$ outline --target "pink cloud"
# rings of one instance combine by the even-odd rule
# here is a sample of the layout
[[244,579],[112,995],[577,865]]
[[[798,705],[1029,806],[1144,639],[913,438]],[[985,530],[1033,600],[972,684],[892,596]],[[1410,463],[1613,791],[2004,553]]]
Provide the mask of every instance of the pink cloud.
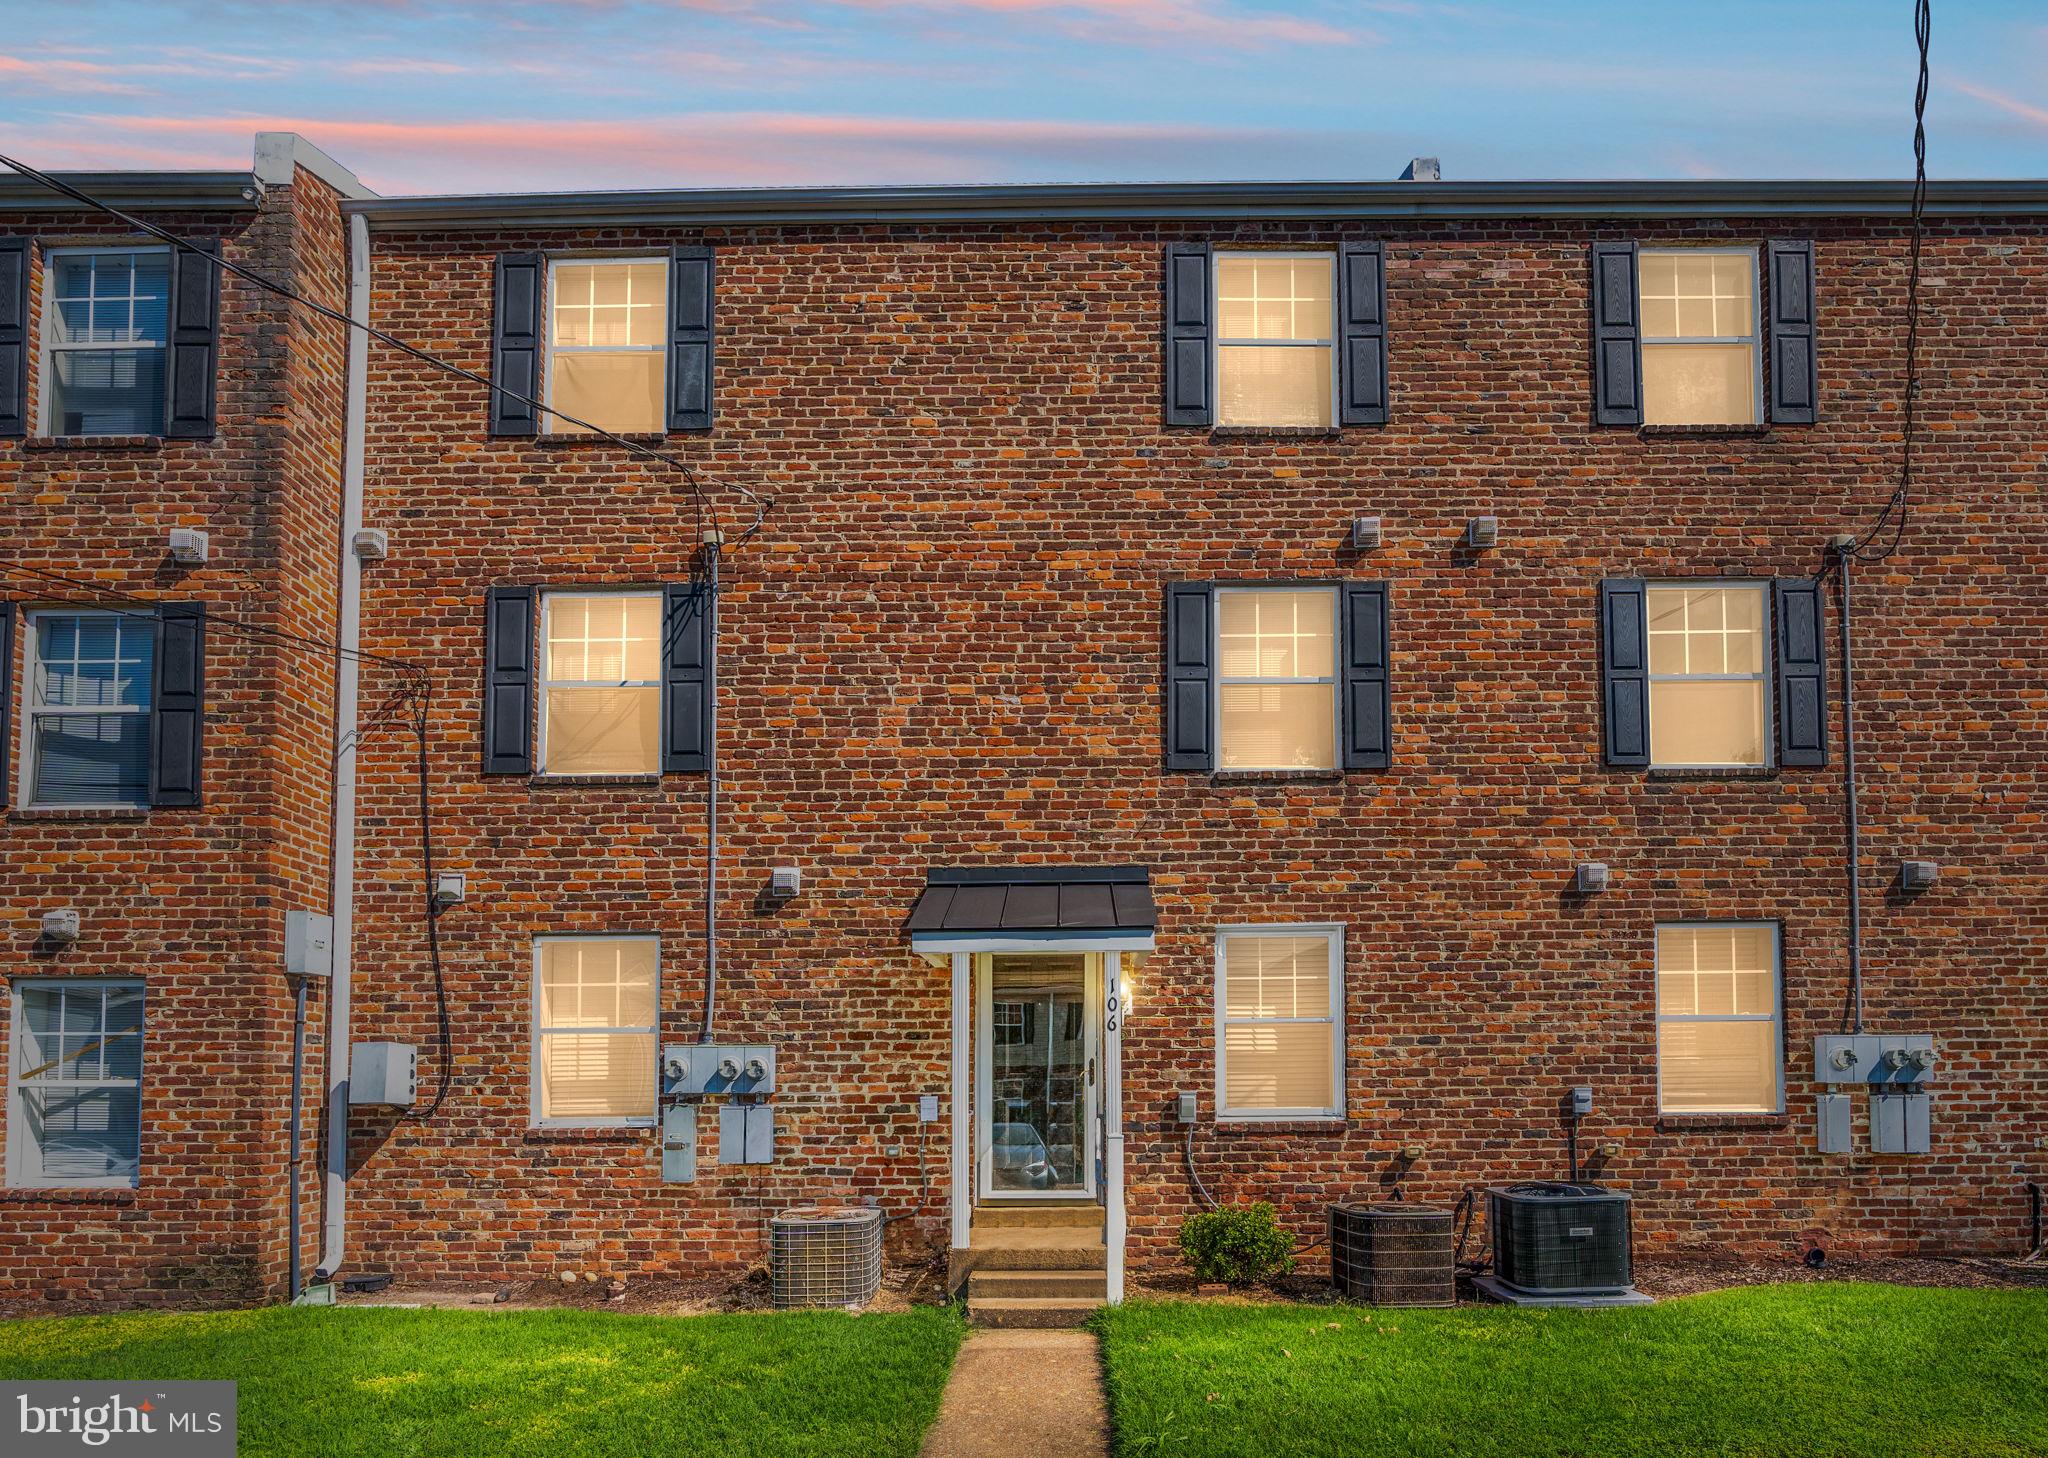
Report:
[[830,0],[838,5],[880,12],[915,11],[965,12],[1007,17],[1044,16],[1069,28],[1099,33],[1122,32],[1159,40],[1224,43],[1257,48],[1273,44],[1350,44],[1373,37],[1315,21],[1260,11],[1222,9],[1204,0]]
[[1950,84],[1957,90],[2002,111],[2039,126],[2048,128],[2048,107],[2022,100],[1984,86],[1955,79]]

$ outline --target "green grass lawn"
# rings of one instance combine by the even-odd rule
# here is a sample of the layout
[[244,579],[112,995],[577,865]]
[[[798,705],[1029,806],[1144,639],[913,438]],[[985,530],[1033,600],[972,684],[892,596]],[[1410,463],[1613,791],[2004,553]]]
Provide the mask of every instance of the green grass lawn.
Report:
[[354,1458],[478,1458],[691,1455],[913,1455],[938,1405],[963,1328],[956,1314],[941,1308],[894,1314],[797,1313],[673,1318],[565,1310],[507,1312],[346,1307],[0,1321],[0,1378],[232,1378],[239,1382],[240,1454]]
[[1735,1289],[1633,1309],[1587,1311],[1478,1308],[1426,1310],[1140,1302],[1099,1315],[1117,1452],[1129,1458],[1157,1455],[1369,1455],[1373,1458],[1702,1455],[1780,1458],[2024,1455],[2048,1454],[2048,1291],[1945,1290],[1828,1282]]

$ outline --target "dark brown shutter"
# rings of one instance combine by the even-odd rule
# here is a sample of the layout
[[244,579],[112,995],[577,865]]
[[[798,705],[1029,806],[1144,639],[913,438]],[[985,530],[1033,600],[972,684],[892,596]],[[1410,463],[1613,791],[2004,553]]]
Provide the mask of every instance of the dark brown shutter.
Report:
[[1342,767],[1346,769],[1384,770],[1390,767],[1389,591],[1387,582],[1351,582],[1342,586],[1343,722],[1344,741]]
[[487,590],[484,656],[482,771],[491,775],[529,775],[534,771],[532,754],[536,591],[531,587],[500,587]]
[[1782,580],[1774,583],[1774,613],[1778,676],[1778,759],[1780,766],[1817,767],[1828,763],[1823,590],[1820,582],[1812,580]]
[[0,238],[0,438],[26,436],[27,430],[28,331],[30,242],[26,237]]
[[1165,675],[1163,712],[1166,768],[1180,770],[1210,770],[1215,767],[1212,728],[1215,687],[1213,673],[1212,591],[1207,584],[1174,584],[1165,593]]
[[1604,718],[1604,761],[1613,766],[1645,766],[1649,765],[1648,684],[1645,583],[1639,579],[1607,579],[1600,584],[1600,624]]
[[673,246],[670,261],[667,430],[674,431],[709,430],[713,423],[714,339],[714,257],[710,246]]
[[1165,252],[1164,423],[1169,426],[1208,426],[1212,420],[1210,374],[1212,337],[1211,281],[1212,253],[1208,243],[1177,243],[1168,245]]
[[1811,424],[1817,421],[1817,373],[1814,244],[1809,240],[1773,240],[1767,243],[1770,369],[1769,420],[1778,424]]
[[150,794],[152,807],[189,807],[201,804],[201,772],[204,707],[204,606],[168,603],[159,606],[152,688]]
[[1641,352],[1638,300],[1637,244],[1631,243],[1595,243],[1592,247],[1591,307],[1594,343],[1595,423],[1601,425],[1642,425]]
[[167,406],[164,433],[171,438],[212,438],[216,433],[216,389],[220,320],[220,274],[217,242],[175,248],[172,259],[166,379]]
[[10,804],[12,731],[12,689],[14,673],[14,652],[16,609],[14,602],[0,602],[0,810],[5,810]]
[[712,615],[715,609],[707,583],[700,581],[666,587],[664,595],[661,709],[662,736],[661,769],[663,773],[700,772],[709,770],[715,670],[713,660]]
[[495,436],[531,436],[539,432],[539,412],[532,403],[540,394],[541,342],[546,261],[541,253],[500,254],[495,261],[493,333],[489,433]]
[[1384,425],[1388,419],[1388,383],[1384,253],[1380,241],[1342,243],[1338,254],[1339,392],[1339,425]]

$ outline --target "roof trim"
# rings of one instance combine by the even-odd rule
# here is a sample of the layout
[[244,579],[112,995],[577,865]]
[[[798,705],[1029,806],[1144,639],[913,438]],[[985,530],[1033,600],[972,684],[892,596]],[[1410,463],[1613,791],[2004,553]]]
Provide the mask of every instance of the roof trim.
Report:
[[[380,229],[470,229],[522,224],[776,225],[1078,221],[1460,219],[1523,217],[1626,218],[1729,216],[1905,216],[1910,212],[1911,185],[1891,180],[1650,181],[1308,182],[1131,183],[994,186],[706,189],[411,196],[344,202],[344,210]],[[1937,182],[1929,185],[1927,212],[1947,216],[2048,215],[2048,179]]]
[[[128,211],[154,210],[256,212],[263,195],[263,186],[253,171],[96,172],[64,171],[51,174],[110,205]],[[0,213],[91,212],[84,205],[14,173],[0,171]]]

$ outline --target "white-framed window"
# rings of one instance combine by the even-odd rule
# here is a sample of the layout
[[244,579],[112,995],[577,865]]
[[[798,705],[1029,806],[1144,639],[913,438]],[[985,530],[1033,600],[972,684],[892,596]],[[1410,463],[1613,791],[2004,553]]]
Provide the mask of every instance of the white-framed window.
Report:
[[166,369],[171,252],[162,248],[91,249],[59,248],[46,252],[43,367],[44,433],[72,437],[162,434],[166,420]]
[[1766,653],[1769,636],[1768,584],[1757,582],[1676,582],[1647,584],[1645,591],[1648,640],[1650,744],[1652,766],[1667,768],[1718,768],[1765,767],[1771,762],[1772,744],[1769,733],[1770,687]]
[[13,983],[8,1110],[8,1183],[17,1186],[133,1187],[138,1180],[144,987],[141,981],[86,978],[45,979],[23,978]]
[[1689,248],[1638,252],[1645,424],[1751,424],[1760,421],[1761,389],[1756,251]]
[[1272,925],[1227,926],[1218,930],[1216,943],[1217,1105],[1221,1119],[1339,1118],[1344,1114],[1343,935],[1340,925]]
[[660,770],[660,686],[663,598],[660,592],[597,592],[551,591],[542,594],[538,772],[551,775],[655,774]]
[[[667,420],[664,406],[667,318],[667,261],[660,258],[592,259],[551,259],[548,279],[547,404],[600,428],[623,433],[662,431]],[[584,428],[551,413],[543,426],[550,433],[580,433]]]
[[655,935],[600,936],[565,935],[534,938],[534,1042],[531,1117],[540,1126],[650,1125],[655,1119],[660,943]]
[[1337,591],[1331,587],[1303,588],[1219,588],[1215,592],[1217,767],[1223,770],[1333,769],[1337,766],[1338,698],[1336,685]]
[[1216,338],[1215,351],[1215,420],[1223,426],[1328,427],[1335,420],[1335,256],[1330,253],[1217,252],[1214,256]]
[[1779,929],[1772,923],[1705,922],[1659,924],[1655,933],[1659,1109],[1666,1113],[1775,1113],[1783,1110]]
[[23,716],[25,800],[31,806],[144,808],[149,802],[152,676],[156,637],[155,620],[132,613],[34,609],[27,616],[27,713]]

